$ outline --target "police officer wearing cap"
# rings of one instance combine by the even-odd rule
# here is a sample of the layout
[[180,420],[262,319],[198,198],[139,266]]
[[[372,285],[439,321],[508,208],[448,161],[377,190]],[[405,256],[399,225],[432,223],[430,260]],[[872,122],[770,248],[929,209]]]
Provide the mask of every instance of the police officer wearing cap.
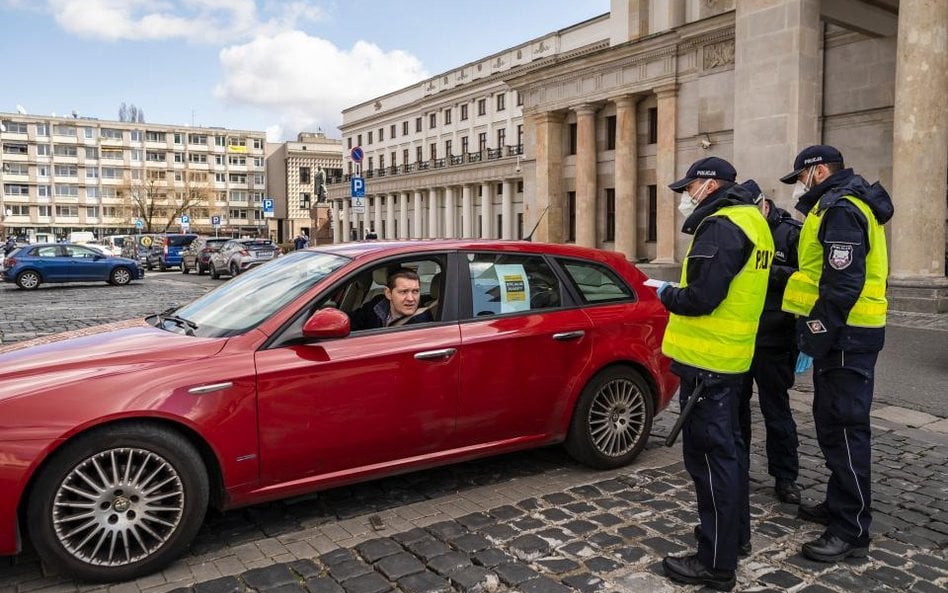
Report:
[[841,153],[830,145],[815,145],[804,149],[795,158],[794,169],[780,180],[795,185],[796,208],[806,215],[798,247],[799,271],[790,276],[783,297],[783,309],[798,316],[796,328],[801,359],[813,358],[814,401],[813,408],[817,438],[830,474],[824,503],[800,506],[800,517],[828,525],[819,539],[803,544],[802,554],[815,561],[830,562],[867,555],[871,520],[871,437],[869,412],[873,394],[874,366],[884,342],[887,302],[885,294],[888,271],[886,238],[883,226],[892,216],[895,209],[885,189],[877,183],[871,184],[845,166]]
[[743,376],[751,366],[758,323],[763,307],[774,246],[768,225],[755,205],[730,192],[735,186],[736,171],[730,163],[714,156],[694,162],[684,178],[668,186],[682,197],[679,208],[685,216],[682,232],[694,235],[684,263],[679,287],[664,283],[657,288],[661,301],[671,314],[662,345],[663,352],[673,360],[672,369],[681,379],[679,396],[682,409],[693,393],[701,393],[683,425],[683,453],[685,465],[695,484],[700,524],[695,530],[698,542],[696,555],[664,558],[663,565],[666,575],[676,582],[702,585],[727,592],[734,586],[738,554],[749,553],[750,541],[747,457],[737,414]]
[[741,430],[745,444],[749,449],[751,440],[751,423],[750,402],[755,381],[757,386],[759,404],[765,423],[768,472],[775,480],[775,494],[782,503],[800,504],[800,489],[796,482],[799,472],[798,442],[797,429],[790,407],[788,390],[793,386],[798,353],[795,341],[795,316],[782,311],[782,298],[788,278],[797,268],[797,247],[802,224],[763,195],[755,180],[748,180],[740,185],[750,201],[758,205],[770,228],[775,246],[774,258],[771,266],[766,299],[758,330],[754,355],[750,371],[744,378],[740,409]]

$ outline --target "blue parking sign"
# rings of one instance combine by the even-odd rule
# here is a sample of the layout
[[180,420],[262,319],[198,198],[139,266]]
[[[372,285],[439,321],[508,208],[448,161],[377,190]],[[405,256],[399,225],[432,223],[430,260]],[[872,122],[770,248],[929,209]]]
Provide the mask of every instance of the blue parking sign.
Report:
[[365,179],[362,177],[352,177],[350,180],[351,197],[355,198],[358,197],[365,197]]
[[189,216],[187,215],[181,215],[180,219],[181,225],[185,225],[189,224],[190,220]]
[[215,215],[211,217],[211,222],[213,226],[219,226],[221,223],[221,218],[219,215]]

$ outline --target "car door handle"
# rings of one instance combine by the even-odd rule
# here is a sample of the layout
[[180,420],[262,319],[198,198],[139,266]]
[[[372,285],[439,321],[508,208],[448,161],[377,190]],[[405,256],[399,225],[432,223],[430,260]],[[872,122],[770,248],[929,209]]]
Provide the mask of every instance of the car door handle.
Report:
[[436,360],[445,359],[453,356],[456,352],[456,348],[447,348],[438,350],[426,351],[417,353],[413,356],[417,360]]
[[581,330],[577,330],[573,331],[563,332],[553,334],[553,339],[559,341],[565,341],[579,339],[585,335],[585,331]]

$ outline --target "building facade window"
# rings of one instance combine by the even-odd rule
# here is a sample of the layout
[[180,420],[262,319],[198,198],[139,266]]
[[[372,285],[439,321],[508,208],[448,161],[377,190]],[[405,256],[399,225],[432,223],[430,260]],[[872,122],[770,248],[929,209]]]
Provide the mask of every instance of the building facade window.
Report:
[[496,111],[504,111],[506,106],[506,93],[499,93],[496,97]]
[[451,108],[446,108],[444,111],[444,125],[448,125],[452,123],[452,112]]
[[481,152],[485,151],[487,147],[487,132],[482,132],[478,134],[478,151]]
[[384,139],[384,128],[379,128],[378,131],[378,141],[383,143]]
[[417,146],[416,149],[416,162],[420,163],[423,159],[423,150],[422,146]]
[[567,240],[574,243],[576,239],[576,191],[571,191],[567,193]]
[[449,140],[445,140],[445,157],[449,159],[452,155],[452,139],[447,139]]
[[373,135],[374,135],[373,131],[368,131],[367,134],[367,144],[371,145],[373,142]]
[[657,185],[647,185],[648,199],[648,213],[647,218],[646,241],[649,242],[657,242]]
[[408,135],[409,133],[409,123],[407,120],[403,122],[402,127],[402,135]]
[[615,150],[616,145],[617,123],[617,116],[608,116],[606,119],[606,150]]
[[300,183],[305,184],[311,184],[311,167],[299,167],[299,177]]
[[615,205],[615,192],[614,188],[605,188],[605,207],[606,211],[605,232],[605,241],[615,241],[616,220]]
[[658,121],[657,108],[648,108],[648,144],[653,144],[657,143],[658,125]]
[[429,147],[430,155],[430,159],[433,160],[437,159],[437,144],[435,143],[431,143]]
[[568,125],[568,136],[567,155],[575,155],[577,152],[577,123],[572,123]]
[[464,121],[468,119],[468,105],[463,103],[460,107],[460,120]]
[[477,102],[477,115],[482,116],[486,115],[486,99],[479,99]]
[[429,116],[429,129],[433,129],[437,127],[437,114],[432,112]]
[[506,128],[500,128],[496,130],[497,136],[497,144],[496,149],[503,149],[505,145],[506,133]]
[[392,139],[396,138],[396,131],[397,129],[395,124],[391,124],[390,127],[389,137]]
[[417,117],[415,121],[415,131],[418,132],[422,132],[422,117]]
[[467,136],[465,136],[461,138],[461,153],[462,155],[466,155],[469,151],[469,141]]

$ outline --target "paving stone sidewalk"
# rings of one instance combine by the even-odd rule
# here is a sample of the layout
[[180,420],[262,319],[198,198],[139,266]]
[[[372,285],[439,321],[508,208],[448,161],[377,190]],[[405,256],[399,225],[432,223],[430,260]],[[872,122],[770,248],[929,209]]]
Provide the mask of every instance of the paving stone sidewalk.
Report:
[[[692,532],[696,519],[692,485],[681,463],[680,444],[668,450],[660,443],[676,417],[673,411],[660,416],[648,448],[633,466],[610,472],[592,472],[571,462],[559,448],[510,455],[387,479],[284,502],[262,505],[209,518],[189,555],[159,574],[112,586],[78,584],[43,566],[28,552],[0,571],[0,593],[106,592],[111,593],[275,593],[490,592],[553,593],[581,591],[647,592],[688,591],[696,588],[673,585],[660,572],[662,556],[689,552],[694,546]],[[751,462],[753,554],[740,563],[737,590],[805,593],[917,591],[923,593],[948,590],[948,463],[944,454],[948,435],[935,429],[914,428],[874,415],[874,535],[869,558],[828,565],[812,562],[799,555],[800,544],[820,534],[820,527],[795,518],[795,507],[774,500],[762,443],[755,439]],[[809,498],[821,499],[827,474],[820,460],[806,391],[796,391],[793,398],[801,439],[801,484]],[[753,425],[759,437],[763,427],[759,416]]]

